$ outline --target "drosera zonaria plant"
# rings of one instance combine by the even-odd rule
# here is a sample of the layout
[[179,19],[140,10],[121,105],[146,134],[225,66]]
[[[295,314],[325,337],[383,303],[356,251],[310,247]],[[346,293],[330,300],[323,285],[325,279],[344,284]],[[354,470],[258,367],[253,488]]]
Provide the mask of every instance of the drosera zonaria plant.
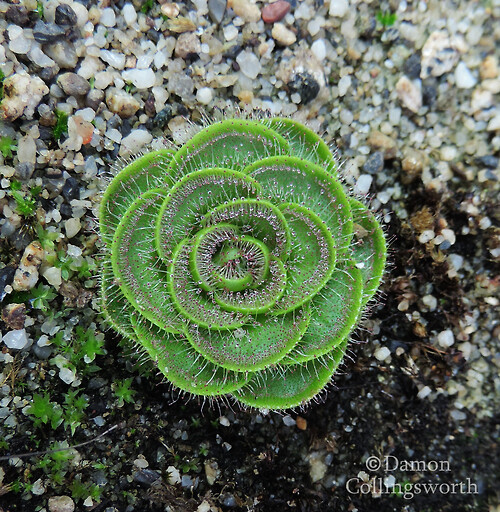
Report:
[[147,354],[167,380],[183,392],[211,399],[222,398],[260,409],[279,410],[305,405],[325,389],[343,358],[351,331],[356,327],[367,304],[377,290],[385,267],[386,246],[383,232],[373,214],[357,199],[349,197],[339,179],[337,162],[324,141],[304,125],[287,118],[242,119],[235,118],[209,124],[180,147],[152,151],[136,159],[117,174],[104,192],[99,214],[100,230],[106,251],[102,272],[102,306],[111,326]]

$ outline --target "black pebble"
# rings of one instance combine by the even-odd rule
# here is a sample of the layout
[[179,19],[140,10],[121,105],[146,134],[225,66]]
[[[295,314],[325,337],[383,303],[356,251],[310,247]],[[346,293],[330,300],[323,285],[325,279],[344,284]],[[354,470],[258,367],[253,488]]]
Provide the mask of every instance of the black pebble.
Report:
[[146,487],[150,487],[154,482],[158,481],[161,477],[159,473],[153,470],[147,469],[141,469],[143,470],[136,471],[133,476],[134,481],[145,486]]
[[53,138],[53,129],[54,128],[40,125],[39,126],[40,139],[45,141],[54,139]]
[[306,104],[316,98],[319,92],[320,87],[317,81],[308,73],[299,73],[287,84],[291,92],[292,93],[296,92],[300,94],[301,98],[301,103]]
[[55,22],[57,25],[70,26],[75,26],[77,23],[77,17],[74,11],[69,5],[65,4],[61,4],[56,7],[55,14]]
[[157,31],[153,29],[150,29],[147,33],[148,38],[154,43],[158,43],[160,35],[160,32]]
[[60,213],[62,217],[67,219],[72,217],[72,208],[69,204],[65,203],[62,203],[59,208]]
[[437,100],[437,81],[433,78],[429,78],[424,80],[422,84],[422,90],[423,104],[432,108],[435,104]]
[[412,79],[416,79],[420,78],[421,68],[420,58],[420,54],[414,53],[406,60],[403,67],[405,73],[408,77]]
[[478,164],[490,169],[496,169],[498,166],[499,162],[499,158],[492,155],[487,155],[480,157],[476,158],[476,161]]
[[65,198],[68,203],[72,200],[80,198],[80,193],[78,181],[72,177],[69,177],[66,181],[64,186],[62,190],[63,197]]
[[124,119],[122,123],[121,131],[122,137],[123,138],[127,137],[131,132],[132,131],[132,127],[128,119]]
[[153,123],[156,127],[161,128],[163,128],[169,122],[172,117],[172,108],[168,105],[167,105],[159,112],[158,112],[154,118]]
[[5,17],[7,21],[22,27],[28,24],[29,18],[29,14],[27,10],[24,6],[18,5],[11,5],[5,13]]
[[14,277],[15,273],[15,268],[8,266],[0,269],[0,302],[6,295],[5,291],[5,287],[13,282]]

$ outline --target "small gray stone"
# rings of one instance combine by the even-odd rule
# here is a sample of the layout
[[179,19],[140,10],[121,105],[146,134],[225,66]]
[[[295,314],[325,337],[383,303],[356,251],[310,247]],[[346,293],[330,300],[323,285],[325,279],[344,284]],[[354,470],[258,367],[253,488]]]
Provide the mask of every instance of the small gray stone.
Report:
[[499,163],[499,158],[498,158],[493,155],[487,155],[480,157],[476,158],[477,163],[486,167],[490,169],[495,169],[498,167]]
[[142,469],[135,472],[133,476],[135,482],[145,486],[145,487],[149,487],[155,482],[161,478],[160,474],[153,470],[147,469]]
[[34,164],[30,162],[21,162],[16,166],[15,177],[22,181],[25,181],[31,178],[35,168]]
[[87,80],[80,76],[75,73],[70,72],[62,74],[58,77],[57,82],[60,87],[64,90],[64,92],[70,96],[82,96],[86,94],[90,91],[90,85]]
[[363,166],[363,171],[369,174],[375,174],[382,171],[384,167],[384,154],[380,151],[376,151],[370,155]]
[[75,504],[71,497],[62,495],[64,496],[56,496],[49,498],[48,502],[48,506],[49,512],[74,512],[75,508]]
[[208,6],[209,14],[211,18],[216,24],[220,24],[224,16],[227,4],[227,0],[208,0]]
[[96,89],[93,89],[87,94],[86,99],[86,105],[96,111],[99,107],[101,103],[104,99],[104,91]]
[[5,14],[6,20],[18,26],[22,27],[28,23],[29,19],[29,15],[27,10],[24,6],[20,5],[10,5]]
[[416,79],[420,78],[421,68],[421,56],[417,53],[412,53],[408,58],[403,65],[403,69],[406,75],[411,79]]
[[45,46],[44,49],[45,53],[57,63],[61,68],[66,69],[73,69],[77,66],[78,59],[73,43],[69,41],[65,40],[61,40]]
[[35,40],[41,43],[50,43],[55,41],[64,37],[66,32],[65,29],[53,23],[46,23],[40,20],[35,23],[33,30],[33,36]]

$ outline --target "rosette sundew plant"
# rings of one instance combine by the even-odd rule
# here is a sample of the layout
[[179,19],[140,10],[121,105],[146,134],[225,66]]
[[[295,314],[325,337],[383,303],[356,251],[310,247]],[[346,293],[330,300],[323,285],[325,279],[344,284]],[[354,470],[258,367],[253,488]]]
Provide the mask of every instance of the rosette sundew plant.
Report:
[[244,406],[275,410],[305,405],[325,388],[343,358],[351,331],[358,323],[366,305],[378,289],[387,256],[384,235],[374,215],[360,201],[348,196],[339,179],[336,160],[323,140],[302,124],[285,118],[253,120],[230,119],[208,125],[180,147],[152,151],[136,159],[115,176],[104,193],[99,214],[101,236],[106,249],[102,271],[102,306],[111,326],[147,354],[167,380],[182,391],[211,399],[234,399]]

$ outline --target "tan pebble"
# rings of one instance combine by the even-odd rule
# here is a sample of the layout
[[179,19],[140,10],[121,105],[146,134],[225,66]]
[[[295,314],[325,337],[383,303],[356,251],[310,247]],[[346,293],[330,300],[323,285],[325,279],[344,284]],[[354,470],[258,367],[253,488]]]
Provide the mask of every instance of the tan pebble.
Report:
[[93,134],[94,130],[94,126],[90,122],[86,121],[80,116],[72,116],[78,135],[82,137],[83,141],[83,144],[87,144],[91,141]]
[[399,98],[403,106],[415,113],[421,108],[422,104],[422,94],[420,88],[411,81],[405,76],[402,76],[398,81],[396,85],[396,91]]
[[234,73],[233,74],[225,75],[217,75],[215,78],[215,82],[217,87],[220,87],[225,88],[233,86],[238,80],[238,74]]
[[174,18],[178,16],[180,12],[179,6],[175,3],[167,3],[169,2],[165,3],[161,6],[161,13],[169,18]]
[[43,97],[50,91],[46,84],[39,77],[29,75],[24,72],[18,72],[6,78],[3,83],[3,97],[0,108],[0,117],[7,121],[13,121],[23,115],[29,120],[33,119],[34,110]]
[[279,21],[289,12],[291,8],[291,4],[285,0],[279,0],[277,1],[266,5],[262,10],[262,18],[265,23],[273,23]]
[[71,497],[64,495],[60,496],[56,496],[49,498],[48,503],[49,512],[73,512],[75,509],[75,504]]
[[191,54],[197,54],[201,52],[201,45],[200,41],[198,37],[195,33],[191,32],[187,32],[180,35],[177,40],[175,48],[175,56],[184,59]]
[[238,95],[239,100],[246,104],[251,104],[251,101],[252,103],[254,97],[253,92],[246,90],[242,90]]
[[106,103],[110,111],[118,115],[122,118],[128,118],[135,114],[140,107],[140,104],[134,97],[123,90],[119,90],[115,88],[108,88],[106,95]]
[[297,416],[296,421],[297,428],[301,430],[306,430],[307,428],[307,420],[304,418],[300,416]]
[[67,238],[69,239],[72,238],[77,235],[81,228],[81,223],[79,219],[77,218],[70,218],[64,222],[65,229]]
[[403,171],[405,171],[410,177],[415,177],[422,172],[424,164],[424,159],[422,153],[412,148],[406,148],[403,152],[403,158],[401,162]]
[[288,46],[296,42],[296,37],[295,33],[288,29],[284,24],[280,23],[275,23],[272,29],[272,37],[279,43],[284,46]]
[[175,17],[177,18],[167,20],[167,28],[171,31],[177,33],[192,32],[196,30],[196,26],[190,19],[183,17]]
[[98,24],[100,20],[101,13],[101,9],[97,6],[93,6],[89,9],[88,14],[88,20],[94,25]]
[[137,63],[137,59],[136,56],[132,55],[130,55],[126,57],[125,66],[125,68],[135,68]]
[[12,288],[16,291],[26,291],[31,289],[35,286],[38,281],[39,275],[37,268],[34,266],[27,267],[20,267],[15,271],[14,279],[12,284]]
[[356,61],[360,59],[362,55],[360,51],[356,48],[353,46],[349,45],[347,49],[347,54],[349,58],[350,59]]
[[267,42],[264,42],[260,43],[257,49],[259,56],[262,57],[269,49],[269,45]]
[[482,62],[480,66],[480,75],[481,79],[490,79],[498,77],[498,63],[496,57],[493,55],[488,55]]
[[423,338],[427,337],[427,332],[426,328],[422,323],[418,322],[416,322],[413,327],[413,331],[415,335],[421,338]]
[[20,264],[20,266],[24,267],[35,266],[37,269],[41,264],[44,257],[44,250],[41,245],[39,241],[34,241],[27,246],[23,254]]
[[377,149],[383,150],[385,159],[393,159],[396,155],[397,149],[395,140],[379,131],[373,131],[369,136],[367,141],[372,148]]
[[231,0],[233,1],[228,3],[228,7],[232,7],[233,10],[236,15],[241,17],[244,21],[249,22],[258,22],[261,18],[261,14],[260,10],[257,5],[247,0]]

